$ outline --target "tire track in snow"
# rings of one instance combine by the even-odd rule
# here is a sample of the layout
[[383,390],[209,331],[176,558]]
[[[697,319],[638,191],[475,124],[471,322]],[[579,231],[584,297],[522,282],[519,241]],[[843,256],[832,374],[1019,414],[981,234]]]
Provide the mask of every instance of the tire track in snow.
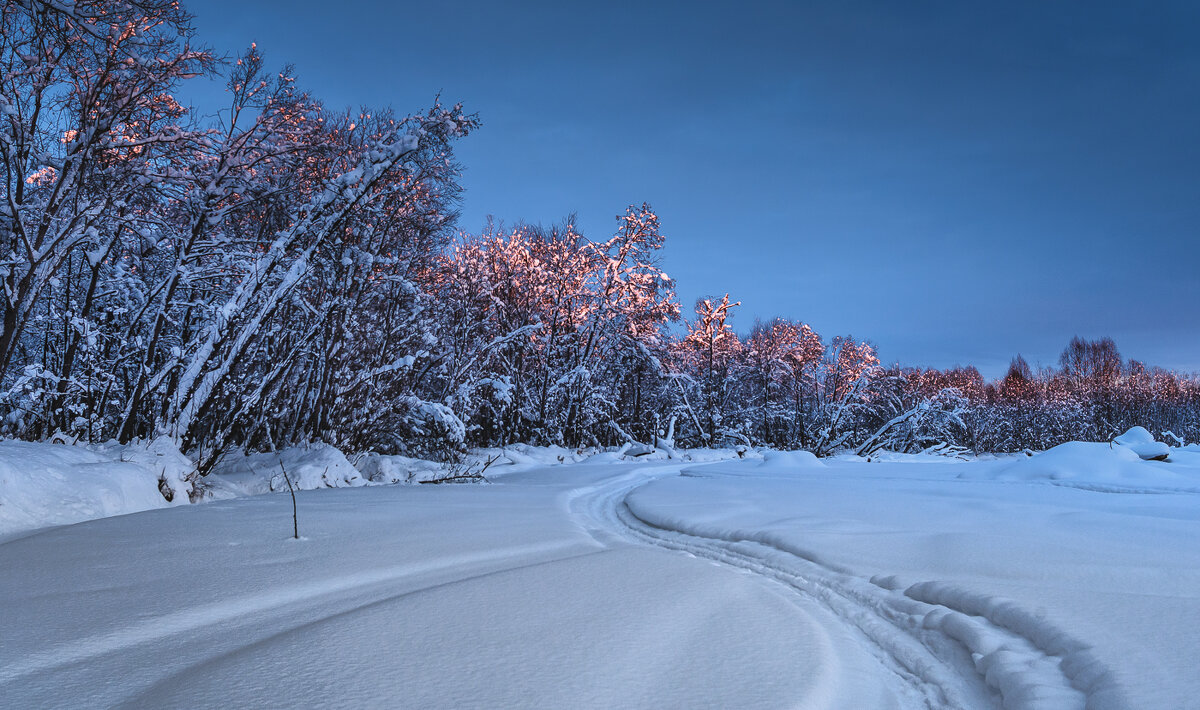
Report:
[[877,576],[867,580],[818,562],[774,536],[755,531],[704,530],[643,511],[640,517],[626,502],[633,490],[655,479],[680,472],[682,465],[639,468],[600,485],[574,491],[566,502],[590,534],[601,543],[622,539],[674,550],[737,567],[781,583],[801,597],[818,602],[861,634],[885,668],[896,675],[921,705],[932,708],[1002,707],[1008,710],[1061,710],[1124,707],[1110,673],[1093,658],[1085,645],[1010,602],[967,592],[943,582],[923,582],[903,588],[894,577]]

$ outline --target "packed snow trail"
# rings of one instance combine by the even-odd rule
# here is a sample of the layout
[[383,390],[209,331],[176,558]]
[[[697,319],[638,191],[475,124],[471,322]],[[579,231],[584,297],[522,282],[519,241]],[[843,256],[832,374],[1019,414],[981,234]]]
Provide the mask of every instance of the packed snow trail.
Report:
[[[916,585],[907,592],[889,588],[889,579],[864,580],[787,548],[787,544],[750,531],[711,530],[706,534],[677,521],[647,512],[636,513],[627,502],[629,494],[647,482],[644,471],[638,471],[574,497],[575,508],[589,521],[588,532],[599,531],[599,540],[614,533],[655,545],[728,564],[777,581],[797,592],[804,601],[820,601],[841,621],[857,629],[868,646],[876,650],[882,666],[912,686],[912,695],[922,698],[928,707],[989,707],[995,700],[978,681],[995,690],[1003,708],[1038,710],[1066,710],[1085,707],[1086,697],[1062,670],[1063,658],[1037,645],[1033,640],[977,614],[964,613],[950,605],[957,591],[935,583]],[[925,590],[925,600],[918,600],[918,593]]]
[[[868,648],[874,649],[882,668],[908,686],[907,698],[920,698],[925,707],[991,707],[998,701],[1004,708],[1036,710],[1067,710],[1086,707],[1086,698],[1062,669],[1064,659],[1037,645],[1035,641],[977,614],[964,613],[945,603],[940,604],[928,597],[955,598],[954,590],[940,585],[917,585],[907,593],[888,588],[889,579],[866,581],[788,549],[786,545],[749,531],[708,530],[706,534],[677,521],[632,509],[626,500],[634,490],[667,472],[678,473],[682,466],[637,470],[592,488],[572,492],[568,500],[587,531],[601,541],[623,537],[731,565],[778,582],[797,593],[799,604],[821,603],[841,622],[855,628]],[[929,590],[924,601],[917,600],[916,587]]]
[[[620,523],[654,541],[779,577],[808,596],[828,600],[838,615],[855,624],[864,619],[879,647],[916,639],[953,673],[977,675],[1001,695],[1004,707],[1200,708],[1200,682],[1191,667],[1200,645],[1200,550],[1191,542],[1200,538],[1200,497],[1193,493],[1200,471],[1182,454],[1178,465],[1124,461],[1105,445],[1086,445],[1086,451],[945,465],[927,457],[898,457],[869,464],[853,458],[786,466],[755,462],[730,462],[683,469],[682,476],[662,477],[630,490],[614,508]],[[1119,478],[1155,488],[1154,495],[1112,493],[1057,485],[1068,473],[1077,484]],[[967,663],[959,666],[943,649],[948,645],[970,650]],[[892,628],[875,624],[880,616],[893,621]]]

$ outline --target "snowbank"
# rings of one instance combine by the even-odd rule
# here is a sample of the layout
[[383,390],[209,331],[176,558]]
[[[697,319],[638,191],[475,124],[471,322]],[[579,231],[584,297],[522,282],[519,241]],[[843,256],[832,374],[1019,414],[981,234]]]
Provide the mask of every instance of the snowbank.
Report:
[[1145,461],[1132,446],[1087,442],[1067,442],[1044,452],[998,468],[973,469],[960,475],[962,479],[1033,482],[1040,481],[1092,490],[1122,492],[1200,492],[1200,462],[1195,457],[1173,454],[1171,462]]
[[52,525],[58,525],[188,503],[191,490],[185,478],[195,467],[166,439],[159,439],[147,444],[86,446],[10,441],[0,441],[0,536]]
[[284,475],[284,470],[292,485],[298,490],[365,486],[369,483],[366,477],[336,448],[327,444],[316,443],[305,447],[295,447],[272,453],[234,454],[222,458],[203,482],[208,497],[218,499],[288,490],[288,482]]
[[968,461],[985,459],[994,455],[986,454],[979,456],[966,453],[960,453],[954,449],[951,453],[935,450],[913,453],[895,452],[881,449],[864,458],[853,454],[841,454],[832,458],[848,461],[864,461],[878,463],[898,463],[923,465],[936,464],[956,465]]
[[1136,453],[1143,460],[1166,460],[1170,453],[1170,448],[1167,444],[1155,440],[1152,434],[1142,426],[1134,426],[1120,436],[1115,438],[1112,442]]
[[757,469],[766,471],[779,472],[801,471],[805,469],[822,469],[827,466],[812,453],[808,451],[772,451],[763,452],[763,460]]
[[502,464],[506,462],[517,465],[549,465],[567,463],[577,463],[587,459],[590,452],[577,451],[557,446],[546,446],[538,447],[520,444],[499,449],[482,450],[481,453],[489,455],[500,454],[502,458],[498,463]]
[[[219,500],[288,490],[284,469],[297,490],[423,483],[454,474],[454,466],[398,455],[364,454],[353,463],[335,447],[321,443],[269,453],[232,453],[219,460],[211,473],[192,485],[196,465],[179,451],[171,439],[164,437],[134,444],[70,445],[0,440],[0,536],[53,525],[60,525],[203,500]],[[548,465],[595,461],[615,462],[621,459],[619,452],[519,445],[501,449],[481,450],[470,453],[459,467],[464,471],[479,471],[490,460],[486,476]],[[713,457],[707,451],[700,458]]]
[[653,461],[675,460],[692,463],[712,462],[743,458],[760,460],[762,455],[751,450],[723,449],[676,449],[654,448],[643,444],[631,443],[612,449],[587,448],[576,450],[555,446],[534,446],[519,444],[501,448],[476,449],[469,458],[486,460],[496,458],[485,475],[498,475],[515,470],[526,470],[533,466],[581,463],[597,464],[604,463],[642,463]]
[[412,483],[434,480],[446,476],[446,466],[435,462],[398,455],[385,455],[374,453],[367,453],[355,461],[357,470],[372,483],[385,484]]
[[[212,472],[192,486],[195,464],[180,452],[169,438],[163,437],[147,443],[76,446],[14,441],[0,442],[0,535],[201,500],[214,500],[287,491],[284,468],[296,490],[422,483],[446,477],[454,469],[444,464],[398,455],[364,454],[352,462],[337,448],[320,442],[275,453],[231,454],[219,461]],[[642,456],[631,446],[605,450],[593,448],[578,450],[554,446],[513,445],[502,449],[483,449],[472,452],[458,468],[478,472],[490,461],[484,474],[489,478],[549,465],[638,463],[667,458],[668,452],[657,448]],[[808,452],[759,451],[729,448],[670,451],[675,459],[691,464],[744,459],[762,461],[756,469],[764,473],[814,471],[826,465]],[[1191,457],[1200,462],[1200,452]]]
[[743,447],[739,448],[676,450],[677,457],[682,461],[696,463],[703,463],[733,460],[761,460],[765,454]]

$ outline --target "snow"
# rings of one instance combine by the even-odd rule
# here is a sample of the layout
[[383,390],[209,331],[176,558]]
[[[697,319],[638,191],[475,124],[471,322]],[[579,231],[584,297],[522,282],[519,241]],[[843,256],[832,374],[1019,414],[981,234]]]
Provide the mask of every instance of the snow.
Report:
[[[198,501],[218,500],[288,491],[287,475],[296,490],[433,482],[458,472],[480,472],[486,463],[488,479],[537,466],[577,463],[588,460],[622,462],[621,453],[522,445],[475,451],[459,467],[405,456],[366,453],[349,460],[339,449],[319,442],[271,453],[230,453],[220,459],[209,474],[193,486],[196,465],[182,454],[169,437],[160,437],[147,443],[79,445],[0,441],[0,539],[48,526],[67,524]],[[737,457],[733,450],[701,450],[683,453],[682,461],[712,461]],[[667,453],[657,449],[648,459],[663,459]]]
[[763,454],[762,462],[757,469],[761,471],[768,471],[786,473],[794,473],[801,472],[807,469],[818,469],[825,468],[825,464],[813,454],[807,451],[768,451]]
[[8,707],[134,706],[159,707],[269,706],[570,707],[746,705],[775,706],[809,698],[816,707],[835,694],[872,707],[886,695],[863,656],[819,610],[810,615],[777,590],[748,575],[645,546],[599,543],[564,508],[567,493],[630,471],[630,466],[584,465],[510,474],[515,483],[486,486],[404,486],[305,491],[298,494],[302,542],[291,542],[288,496],[260,496],[98,520],[0,544],[0,565],[19,572],[0,578],[7,615],[0,652],[0,696]]
[[[296,706],[517,707],[1094,708],[1194,708],[1200,685],[1192,667],[1200,649],[1200,453],[1173,449],[1170,461],[1145,461],[1122,445],[1074,443],[1040,454],[970,460],[921,455],[815,458],[803,453],[681,451],[675,459],[626,461],[622,453],[517,447],[477,452],[467,464],[490,460],[487,486],[367,486],[367,479],[420,478],[423,463],[401,457],[366,456],[355,468],[335,449],[319,446],[225,463],[218,478],[230,494],[261,489],[279,458],[302,482],[323,487],[297,493],[301,541],[292,541],[290,496],[259,495],[100,519],[1,541],[0,705],[7,707],[137,706],[141,707]],[[149,476],[147,465],[113,461],[113,450],[0,443],[0,468],[7,477],[21,455],[37,463],[39,481],[88,466]]]
[[1143,459],[1150,460],[1161,460],[1167,458],[1170,452],[1170,447],[1165,443],[1156,441],[1149,431],[1140,426],[1134,426],[1120,436],[1114,439],[1113,443],[1129,449]]
[[288,479],[297,490],[363,486],[368,484],[368,479],[337,449],[322,442],[305,447],[294,447],[275,453],[235,454],[226,456],[219,460],[212,473],[204,482],[210,497],[222,498],[288,490]]
[[[15,441],[0,441],[0,537],[48,525],[58,525],[187,503],[189,486],[182,479],[193,467],[167,440],[157,440],[146,445],[85,447],[61,444],[44,444]],[[173,495],[169,503],[160,490],[160,476]]]
[[[0,441],[0,539],[50,525],[60,525],[188,503],[193,500],[221,499],[288,490],[281,463],[297,490],[397,482],[379,474],[379,463],[363,469],[377,476],[372,482],[336,448],[323,444],[292,448],[277,453],[228,456],[219,461],[213,472],[194,487],[195,464],[182,454],[168,436],[127,445],[113,444],[79,445]],[[408,479],[408,483],[430,478],[446,469],[438,464],[410,460],[410,467],[424,472]],[[401,465],[392,464],[388,470],[397,470]]]
[[398,455],[385,455],[369,453],[357,459],[356,467],[369,482],[386,484],[405,483],[417,483],[436,479],[445,475],[445,467],[434,462]]
[[[828,595],[829,603],[897,658],[908,659],[918,674],[938,659],[928,651],[949,639],[969,649],[971,664],[1008,708],[1057,708],[1194,707],[1200,686],[1192,668],[1200,645],[1200,507],[1200,468],[1193,464],[1149,462],[1109,444],[1072,443],[1028,459],[1021,457],[943,465],[836,459],[823,475],[770,474],[748,479],[743,464],[725,463],[693,470],[687,476],[662,479],[633,491],[627,502],[632,515],[657,534],[694,553],[732,562],[764,574],[803,574],[801,586],[813,595]],[[914,647],[901,636],[913,635],[922,642]],[[880,634],[877,624],[895,625]]]
[[1030,457],[1019,457],[995,469],[975,466],[965,468],[960,478],[1037,482],[1096,491],[1135,493],[1175,492],[1184,493],[1200,493],[1200,458],[1187,451],[1173,453],[1173,462],[1144,461],[1132,447],[1086,442],[1069,442]]
[[622,455],[631,458],[640,458],[649,456],[653,454],[658,450],[655,447],[637,442],[631,442],[622,447]]

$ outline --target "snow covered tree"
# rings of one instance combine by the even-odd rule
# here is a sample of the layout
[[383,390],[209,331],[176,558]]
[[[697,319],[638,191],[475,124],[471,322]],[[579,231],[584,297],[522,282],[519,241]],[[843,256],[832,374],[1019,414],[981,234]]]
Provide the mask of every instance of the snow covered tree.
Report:
[[[620,440],[631,438],[620,423],[645,425],[641,402],[642,379],[648,374],[653,378],[661,373],[660,355],[663,351],[663,327],[679,318],[679,306],[675,299],[673,283],[659,265],[659,252],[666,241],[660,232],[659,220],[647,203],[639,207],[629,206],[624,215],[617,216],[618,230],[608,241],[592,244],[596,264],[585,319],[579,332],[580,344],[571,374],[572,388],[567,398],[567,416],[564,424],[566,440],[574,446],[597,437],[583,433],[590,428],[607,425]],[[623,418],[617,397],[623,387],[627,392],[626,401],[633,405],[633,411]]]
[[[97,391],[112,384],[94,376],[98,349],[105,345],[102,280],[127,276],[109,266],[154,227],[156,205],[145,193],[145,186],[175,177],[161,173],[181,148],[202,139],[201,133],[180,126],[184,111],[170,95],[180,82],[210,69],[213,57],[190,46],[190,16],[169,0],[135,0],[119,3],[81,1],[69,4],[32,0],[0,5],[0,160],[5,175],[0,185],[0,367],[12,403],[27,416],[9,422],[19,432],[45,434],[49,428],[80,430],[95,414]],[[33,390],[43,394],[19,401]]]
[[[398,359],[420,355],[428,337],[413,326],[419,299],[405,282],[411,251],[403,248],[403,241],[444,228],[444,199],[437,190],[448,190],[451,200],[458,188],[444,185],[456,173],[429,167],[447,165],[445,152],[450,141],[467,133],[476,123],[458,107],[433,106],[428,112],[397,120],[387,117],[366,126],[343,121],[321,130],[347,136],[304,201],[291,207],[277,231],[263,235],[257,252],[239,267],[231,292],[220,302],[213,317],[183,348],[187,356],[168,401],[175,434],[188,445],[213,432],[200,421],[219,391],[228,410],[228,394],[257,379],[247,377],[280,337],[291,336],[300,312],[312,315],[309,327],[288,350],[262,360],[278,376],[289,363],[287,354],[302,352],[315,341],[322,343],[321,384],[311,401],[316,408],[352,405],[351,393],[386,391],[375,417],[385,421],[398,409],[409,411],[421,434],[461,442],[460,425],[404,387],[399,391],[381,385],[380,377],[395,385]],[[337,418],[324,410],[309,418],[308,434]],[[370,436],[378,429],[344,423],[342,436]],[[288,305],[307,295],[319,298],[293,311]],[[365,371],[375,378],[368,383],[358,381]],[[353,351],[353,362],[337,356]]]
[[786,448],[806,445],[808,433],[804,423],[810,419],[817,366],[824,352],[824,347],[818,335],[806,324],[777,318],[767,323],[757,322],[745,342],[743,365],[746,371],[741,383],[746,394],[745,401],[756,424],[755,440],[772,446]]
[[675,379],[688,420],[695,427],[697,440],[708,446],[713,446],[728,438],[746,440],[730,410],[730,398],[736,391],[730,378],[744,347],[729,322],[732,309],[740,305],[740,301],[731,303],[727,293],[717,302],[710,299],[698,299],[695,305],[695,319],[687,324],[687,334],[675,347],[675,359],[683,372],[692,373],[692,377],[687,380],[679,377]]
[[855,453],[860,456],[868,456],[882,450],[906,453],[932,452],[946,454],[955,454],[964,451],[960,443],[964,437],[966,426],[963,417],[969,409],[968,399],[958,389],[950,387],[944,389],[932,396],[920,396],[913,402],[900,395],[894,395],[889,399],[893,406],[891,412],[892,416],[856,447]]
[[642,389],[661,385],[660,354],[664,347],[663,327],[679,315],[671,281],[656,264],[663,242],[657,219],[647,204],[619,216],[617,233],[606,242],[592,242],[579,233],[571,219],[548,228],[522,224],[509,232],[492,225],[484,234],[461,243],[443,264],[436,286],[441,320],[452,343],[447,387],[469,421],[469,430],[491,443],[508,443],[519,440],[580,446],[630,439],[627,426],[649,433],[654,412],[645,406]]
[[861,422],[865,414],[874,410],[877,401],[871,388],[883,373],[874,346],[864,341],[857,341],[851,336],[836,336],[826,350],[823,369],[817,391],[818,402],[816,432],[812,449],[819,456],[828,455],[855,442],[861,431]]
[[[452,145],[479,125],[475,116],[442,103],[407,117],[385,110],[332,111],[299,88],[289,68],[270,72],[256,46],[225,63],[194,47],[189,15],[175,0],[0,0],[0,435],[97,441],[170,437],[206,469],[228,448],[267,449],[319,439],[351,451],[376,450],[454,459],[466,446],[522,442],[587,447],[659,440],[712,447],[731,443],[810,448],[822,456],[841,450],[923,450],[935,444],[995,451],[1046,448],[1071,439],[1107,439],[1134,424],[1200,441],[1200,378],[1124,361],[1111,338],[1071,340],[1055,368],[1033,369],[1018,355],[1001,382],[987,383],[975,368],[882,368],[871,344],[843,336],[826,343],[806,324],[782,318],[757,323],[742,339],[729,322],[736,301],[701,299],[682,336],[669,331],[680,316],[673,282],[660,266],[665,241],[658,218],[648,204],[628,206],[608,239],[585,239],[572,217],[553,226],[491,224],[478,236],[456,234],[460,189]],[[199,118],[172,97],[184,80],[221,73],[229,104],[212,119]]]

